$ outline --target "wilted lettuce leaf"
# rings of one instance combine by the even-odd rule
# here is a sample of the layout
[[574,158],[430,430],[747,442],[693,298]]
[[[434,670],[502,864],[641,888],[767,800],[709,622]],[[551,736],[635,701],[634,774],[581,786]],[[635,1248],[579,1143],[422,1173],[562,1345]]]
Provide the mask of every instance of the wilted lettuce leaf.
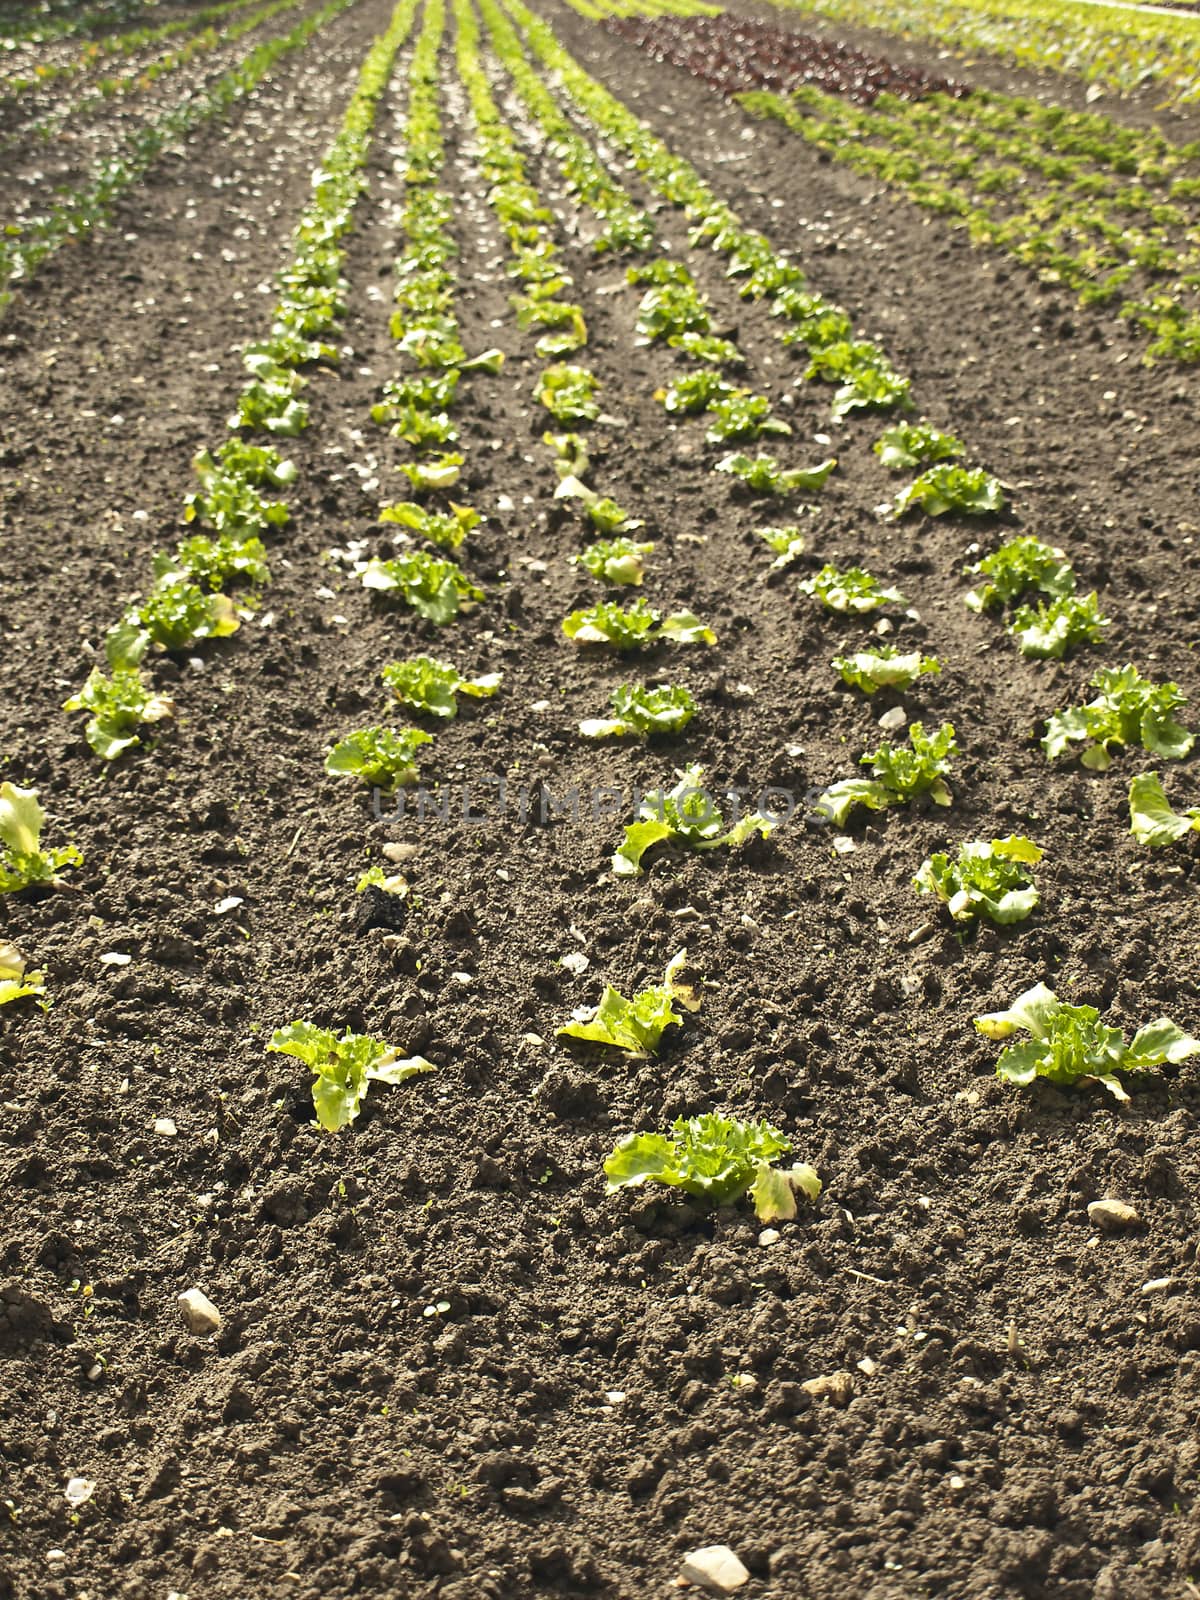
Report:
[[312,1096],[317,1119],[324,1129],[337,1131],[356,1119],[371,1081],[397,1085],[417,1075],[437,1070],[432,1063],[419,1056],[400,1060],[396,1049],[383,1041],[346,1030],[340,1037],[311,1023],[298,1021],[274,1032],[267,1051],[291,1055],[309,1067],[316,1076]]
[[612,870],[617,877],[641,876],[644,853],[655,844],[665,842],[687,849],[700,850],[739,845],[756,832],[765,837],[774,829],[775,821],[756,812],[748,813],[728,828],[704,784],[704,769],[695,764],[678,772],[679,782],[671,791],[655,791],[646,795],[639,808],[638,820],[626,827],[623,843],[612,857]]
[[40,833],[45,821],[45,813],[39,802],[37,790],[21,788],[6,780],[0,788],[0,894],[19,891],[29,886],[42,885],[58,888],[64,887],[60,874],[65,866],[82,864],[82,854],[76,846],[70,845],[44,851],[40,845]]
[[831,664],[845,683],[871,696],[882,688],[901,688],[909,686],[921,675],[941,673],[941,664],[936,658],[923,656],[918,652],[904,654],[885,644],[853,655],[835,657]]
[[1131,832],[1140,844],[1153,848],[1163,847],[1179,840],[1192,831],[1200,832],[1200,808],[1191,808],[1180,815],[1170,807],[1157,771],[1132,778],[1129,795]]
[[1112,747],[1140,745],[1165,759],[1183,759],[1193,747],[1194,736],[1175,719],[1174,712],[1188,701],[1173,682],[1156,685],[1144,677],[1130,663],[1120,668],[1099,669],[1090,683],[1100,693],[1085,705],[1050,716],[1041,746],[1048,759],[1057,759],[1072,743],[1091,742],[1080,758],[1083,765],[1093,770],[1106,770],[1112,761]]
[[687,952],[682,950],[667,967],[663,984],[640,992],[630,1002],[608,985],[598,1006],[576,1013],[571,1022],[557,1029],[558,1036],[606,1045],[636,1057],[646,1057],[658,1053],[664,1032],[668,1027],[681,1025],[683,1018],[673,1007],[677,999],[688,1009],[698,1009],[699,1001],[692,986],[677,983],[678,974],[687,965]]
[[457,717],[457,695],[461,693],[473,697],[490,697],[496,693],[501,680],[501,674],[489,674],[474,680],[467,680],[449,663],[422,654],[406,661],[393,663],[384,667],[381,675],[384,685],[403,703],[428,714],[444,718]]
[[879,609],[888,603],[905,604],[905,597],[894,587],[883,588],[874,576],[863,569],[855,567],[842,571],[832,564],[826,564],[813,578],[801,581],[799,587],[802,592],[817,598],[825,608],[839,613],[866,614]]
[[922,893],[932,893],[944,902],[954,920],[965,921],[982,914],[998,925],[1008,925],[1026,919],[1038,904],[1039,896],[1031,874],[1025,869],[1040,862],[1043,852],[1035,843],[1019,835],[1001,839],[963,843],[956,859],[943,852],[926,859],[912,881]]
[[621,685],[614,690],[611,697],[612,717],[586,720],[579,724],[579,732],[587,738],[619,737],[627,735],[652,736],[677,734],[690,721],[696,710],[695,703],[689,692],[682,687],[664,686],[655,688]]
[[1065,1086],[1083,1079],[1099,1080],[1121,1102],[1130,1098],[1116,1073],[1143,1073],[1166,1063],[1176,1063],[1200,1052],[1200,1043],[1184,1034],[1174,1023],[1164,1017],[1140,1029],[1128,1046],[1120,1029],[1101,1025],[1096,1007],[1063,1003],[1041,982],[1020,996],[1008,1010],[976,1017],[975,1028],[990,1039],[1006,1039],[1019,1030],[1029,1033],[1030,1038],[1003,1051],[997,1065],[997,1077],[1024,1086],[1040,1077]]
[[417,781],[416,751],[422,746],[432,742],[433,736],[423,730],[407,729],[400,732],[377,726],[357,731],[336,744],[328,754],[325,763],[326,773],[358,776],[366,784],[388,793]]
[[[711,1113],[690,1119],[676,1118],[669,1136],[639,1132],[623,1138],[603,1165],[610,1193],[651,1182],[677,1188],[692,1196],[718,1206],[730,1205],[751,1190],[761,1221],[784,1220],[795,1214],[794,1198],[796,1189],[815,1202],[822,1187],[813,1168],[801,1163],[784,1172],[772,1172],[770,1163],[793,1148],[786,1136],[766,1122],[745,1122]],[[781,1189],[781,1178],[792,1192],[791,1207]]]

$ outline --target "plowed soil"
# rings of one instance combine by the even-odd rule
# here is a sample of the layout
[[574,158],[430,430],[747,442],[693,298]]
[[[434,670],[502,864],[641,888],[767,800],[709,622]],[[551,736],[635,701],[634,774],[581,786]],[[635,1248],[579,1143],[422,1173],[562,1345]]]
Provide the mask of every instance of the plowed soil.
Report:
[[[809,549],[795,572],[773,575],[754,527],[782,516],[713,476],[702,420],[672,421],[653,397],[674,360],[635,343],[636,298],[616,262],[598,264],[548,155],[529,170],[556,208],[608,420],[595,428],[598,482],[648,524],[650,603],[699,613],[720,645],[651,657],[647,675],[690,687],[700,710],[681,741],[658,747],[594,748],[574,731],[631,671],[566,643],[560,619],[598,592],[567,560],[585,534],[554,494],[531,344],[513,326],[497,237],[466,130],[447,128],[466,347],[508,350],[502,375],[475,378],[458,409],[471,500],[487,517],[461,555],[487,601],[444,631],[376,605],[326,552],[358,539],[385,555],[375,507],[402,494],[395,449],[368,411],[399,362],[388,334],[405,64],[382,113],[348,260],[342,363],[312,379],[312,426],[287,449],[301,469],[259,616],[230,639],[154,669],[179,719],[105,771],[61,708],[155,551],[174,542],[195,449],[218,443],[242,377],[235,345],[263,331],[290,230],[386,4],[363,0],[237,115],[161,166],[93,243],[59,254],[0,324],[2,776],[40,788],[50,843],[79,842],[74,893],[5,898],[0,930],[46,971],[53,1009],[9,1005],[0,1016],[0,1471],[0,1594],[30,1600],[584,1596],[667,1596],[688,1549],[728,1542],[752,1572],[743,1593],[797,1600],[1183,1600],[1200,1565],[1196,1199],[1200,1067],[1170,1068],[1121,1108],[1101,1091],[1011,1090],[971,1022],[1041,979],[1129,1030],[1163,1013],[1200,1029],[1200,840],[1150,856],[1128,836],[1127,780],[1153,763],[1134,751],[1101,776],[1041,756],[1038,719],[1082,699],[1096,666],[1131,661],[1200,699],[1194,376],[1143,368],[1123,329],[965,245],[946,228],[556,4],[543,8],[567,45],[911,373],[918,405],[1007,483],[1013,508],[1000,525],[876,516],[897,485],[871,454],[878,418],[837,425],[763,308],[746,307],[668,209],[656,214],[796,433],[776,452],[790,464],[841,463],[804,523]],[[710,1109],[771,1118],[822,1175],[823,1197],[765,1246],[749,1208],[715,1213],[648,1193],[605,1197],[601,1164],[617,1136]],[[505,678],[500,695],[439,728],[422,770],[453,793],[450,818],[375,815],[368,792],[322,772],[330,742],[387,714],[379,668],[421,648]],[[688,760],[754,799],[768,784],[799,796],[798,814],[763,844],[701,858],[659,857],[643,880],[615,882],[607,868],[621,823],[590,814],[591,786],[657,786]],[[1060,665],[1023,662],[999,625],[964,610],[964,564],[1018,528],[1063,546],[1114,622],[1105,645]],[[898,812],[850,825],[848,852],[804,816],[804,794],[850,772],[891,706],[959,733],[950,813]],[[905,699],[864,700],[837,682],[828,659],[870,632],[820,613],[795,582],[825,561],[863,564],[905,591],[893,638],[944,662]],[[1016,929],[961,936],[909,883],[932,849],[1016,831],[1044,845],[1041,910]],[[272,1029],[299,1017],[374,1033],[436,1062],[437,1075],[372,1093],[352,1130],[322,1134],[301,1065],[263,1051]],[[682,945],[708,981],[703,1004],[656,1062],[630,1065],[554,1040],[573,1008],[653,982]],[[387,843],[404,845],[412,894],[400,929],[364,927],[354,883]],[[224,1314],[212,1340],[184,1332],[175,1301],[195,1284]],[[1137,1208],[1138,1228],[1099,1236],[1086,1206],[1110,1195]],[[1200,804],[1195,757],[1165,774],[1177,806]],[[839,1405],[800,1386],[834,1372],[850,1376]],[[523,786],[562,809],[518,815]],[[75,1476],[97,1485],[77,1510],[63,1492]],[[464,784],[487,820],[462,820]]]

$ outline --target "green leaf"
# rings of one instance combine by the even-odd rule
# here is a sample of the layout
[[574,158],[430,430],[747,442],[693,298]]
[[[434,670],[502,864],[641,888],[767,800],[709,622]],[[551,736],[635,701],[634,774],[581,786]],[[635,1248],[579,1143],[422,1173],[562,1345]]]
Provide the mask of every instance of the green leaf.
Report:
[[924,657],[918,652],[902,654],[892,646],[881,645],[872,650],[859,652],[849,657],[841,656],[834,658],[831,664],[847,685],[858,688],[868,695],[872,695],[882,688],[898,689],[908,687],[921,675],[941,672],[941,664],[936,658]]
[[457,550],[466,536],[482,519],[479,513],[472,508],[450,502],[449,514],[430,511],[416,502],[408,501],[381,505],[378,519],[383,523],[400,525],[413,531],[422,537],[442,547]]
[[1170,806],[1157,771],[1133,777],[1129,793],[1131,832],[1139,843],[1152,848],[1160,848],[1175,842],[1190,832],[1200,830],[1200,808],[1193,808],[1182,814],[1177,814]]
[[318,1123],[329,1131],[338,1131],[357,1117],[371,1080],[397,1085],[414,1076],[436,1070],[433,1064],[419,1056],[401,1060],[393,1047],[379,1039],[346,1031],[340,1036],[309,1023],[298,1021],[274,1032],[267,1048],[268,1052],[284,1053],[302,1061],[314,1073],[313,1100]]
[[964,598],[969,609],[979,612],[1007,604],[1032,590],[1054,598],[1064,598],[1074,593],[1076,581],[1074,572],[1061,549],[1051,547],[1032,537],[1023,536],[1007,542],[968,570],[969,575],[986,577],[990,580],[979,589],[970,591]]
[[666,686],[655,688],[622,685],[616,688],[611,695],[612,716],[607,719],[595,719],[579,723],[579,732],[587,738],[618,737],[632,735],[652,737],[674,735],[681,731],[695,714],[695,702],[687,690],[681,687]]
[[965,922],[982,914],[998,925],[1009,925],[1028,918],[1039,902],[1038,892],[1027,867],[1040,861],[1043,853],[1037,845],[1020,835],[1009,838],[967,842],[960,847],[957,860],[942,852],[926,859],[913,881],[920,892],[934,894],[946,904],[953,919]]
[[455,718],[458,712],[457,695],[461,693],[474,697],[490,697],[496,693],[501,680],[501,674],[491,674],[472,681],[463,678],[452,664],[424,655],[384,666],[381,676],[384,685],[403,703],[418,711],[444,718]]
[[14,944],[0,939],[0,1005],[17,1001],[24,998],[42,996],[45,992],[45,971],[28,971],[26,962]]
[[366,784],[388,793],[417,781],[419,775],[415,757],[418,748],[432,742],[433,736],[423,730],[407,729],[400,732],[377,726],[357,731],[343,739],[330,750],[325,761],[325,771],[330,774],[357,776]]
[[697,764],[676,772],[679,781],[672,790],[647,793],[640,806],[637,819],[626,828],[623,842],[612,858],[612,870],[617,877],[639,876],[642,872],[642,858],[651,846],[666,841],[681,848],[700,851],[722,847],[737,847],[755,832],[768,837],[776,821],[757,812],[747,813],[729,828],[704,785],[704,770]]
[[794,525],[777,527],[773,526],[759,527],[753,531],[775,552],[777,558],[772,564],[772,570],[782,570],[787,568],[805,551],[806,541],[799,528]]
[[600,386],[599,381],[593,373],[578,366],[559,364],[544,369],[535,392],[535,397],[558,421],[567,423],[596,419],[601,412],[595,396]]
[[593,577],[603,582],[620,586],[641,586],[644,576],[644,557],[653,552],[655,545],[650,542],[637,542],[627,537],[619,537],[611,540],[596,541],[579,555],[570,557],[572,564],[582,564]]
[[361,581],[367,589],[387,595],[396,595],[419,614],[438,625],[449,623],[467,604],[484,599],[483,591],[472,584],[460,568],[452,562],[419,552],[385,561],[374,559],[363,569]]
[[174,701],[168,697],[155,694],[137,667],[116,667],[109,678],[98,668],[94,668],[80,692],[63,703],[63,709],[68,712],[87,711],[91,713],[85,732],[89,745],[102,760],[110,761],[140,742],[135,729],[141,724],[152,724],[174,715]]
[[1099,613],[1097,593],[1093,592],[1082,598],[1072,595],[1041,602],[1036,608],[1026,605],[1017,609],[1008,631],[1017,639],[1021,654],[1033,659],[1062,659],[1068,650],[1080,644],[1101,642],[1111,621]]
[[873,447],[882,464],[890,470],[897,471],[957,458],[965,454],[965,445],[954,436],[942,432],[928,424],[914,424],[902,422],[884,431]]
[[1174,711],[1188,702],[1175,683],[1156,684],[1142,677],[1134,666],[1127,664],[1120,668],[1099,669],[1090,683],[1099,692],[1092,702],[1049,717],[1041,748],[1052,761],[1067,750],[1072,743],[1094,742],[1081,756],[1082,763],[1093,770],[1105,770],[1111,761],[1113,747],[1142,745],[1147,750],[1166,759],[1182,759],[1193,748],[1194,736],[1175,719]]
[[816,597],[825,609],[844,614],[868,614],[890,603],[905,604],[905,597],[894,587],[883,588],[875,576],[857,566],[843,571],[827,563],[813,578],[801,581],[799,588],[801,592]]
[[[682,1024],[683,1019],[674,1009],[675,990],[672,981],[672,968],[680,964],[678,956],[669,968],[663,985],[639,992],[631,1002],[610,986],[606,987],[597,1007],[576,1014],[572,1021],[557,1030],[557,1035],[595,1043],[618,1049],[634,1057],[644,1058],[658,1053],[665,1029]],[[686,962],[686,952],[680,953]]]
[[983,469],[970,469],[942,463],[929,469],[895,497],[894,514],[899,518],[915,507],[920,507],[933,517],[953,511],[965,515],[987,515],[997,513],[1003,509],[1005,502],[1002,488],[998,480]]
[[711,1113],[691,1119],[677,1118],[668,1137],[651,1133],[634,1133],[621,1140],[604,1164],[609,1193],[650,1182],[678,1188],[685,1193],[719,1206],[732,1204],[754,1186],[756,1203],[763,1206],[764,1217],[794,1215],[794,1197],[796,1188],[812,1199],[819,1194],[820,1184],[813,1169],[800,1165],[779,1176],[790,1190],[792,1209],[789,1214],[778,1180],[762,1173],[776,1157],[791,1152],[790,1140],[766,1122],[745,1122]]

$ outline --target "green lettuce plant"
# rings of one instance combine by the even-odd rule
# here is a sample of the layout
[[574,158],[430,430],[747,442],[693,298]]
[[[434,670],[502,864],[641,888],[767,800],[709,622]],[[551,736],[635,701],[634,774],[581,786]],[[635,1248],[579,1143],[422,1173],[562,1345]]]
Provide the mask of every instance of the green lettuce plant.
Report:
[[418,729],[396,730],[375,726],[354,732],[336,744],[326,756],[326,773],[359,777],[364,783],[389,794],[399,788],[416,782],[419,776],[415,753],[422,746],[432,742],[432,734]]
[[1083,766],[1101,772],[1111,765],[1113,747],[1138,745],[1165,759],[1183,759],[1193,747],[1194,736],[1175,719],[1174,712],[1188,701],[1172,681],[1157,685],[1141,676],[1136,668],[1128,664],[1120,668],[1101,668],[1090,682],[1099,693],[1087,704],[1058,713],[1048,718],[1046,735],[1041,742],[1044,753],[1053,761],[1075,744],[1089,742],[1080,759]]
[[676,1118],[669,1135],[638,1132],[621,1139],[603,1165],[609,1193],[650,1183],[671,1187],[718,1207],[730,1205],[749,1193],[760,1221],[792,1220],[797,1212],[797,1192],[814,1203],[821,1193],[820,1178],[810,1165],[798,1163],[785,1170],[771,1166],[778,1157],[791,1153],[793,1146],[786,1136],[766,1122],[746,1122],[712,1113],[689,1119]]
[[1200,832],[1200,807],[1192,808],[1181,814],[1171,808],[1157,772],[1150,772],[1132,778],[1129,794],[1131,832],[1139,844],[1154,848],[1160,848],[1178,841],[1192,831]]
[[767,526],[756,528],[755,532],[769,547],[776,554],[776,559],[772,564],[772,570],[783,570],[790,566],[806,549],[806,540],[798,527],[794,525],[785,526]]
[[600,415],[600,406],[595,397],[600,385],[595,375],[587,369],[567,364],[557,364],[546,368],[539,380],[534,397],[559,422],[593,421]]
[[501,674],[489,674],[473,680],[466,679],[449,663],[424,655],[386,665],[381,674],[382,681],[398,700],[417,711],[443,718],[455,718],[458,712],[457,695],[464,694],[473,698],[492,697],[497,691],[501,681]]
[[952,797],[944,779],[950,770],[950,758],[958,752],[953,725],[944,722],[935,734],[927,735],[921,722],[913,722],[909,728],[910,749],[885,743],[876,752],[862,755],[860,763],[872,767],[872,779],[846,779],[833,784],[819,798],[815,809],[837,826],[842,826],[855,805],[877,811],[908,803],[919,795],[928,795],[933,803],[945,807],[950,805]]
[[225,531],[213,539],[205,535],[196,535],[181,541],[173,555],[159,554],[154,558],[153,569],[156,581],[178,574],[184,582],[190,581],[217,592],[238,579],[260,585],[270,583],[270,572],[266,562],[266,551],[261,539],[254,535],[243,538]]
[[926,859],[912,881],[921,893],[934,895],[944,903],[955,921],[967,921],[982,915],[998,925],[1008,925],[1027,919],[1040,901],[1030,868],[1042,859],[1043,851],[1026,837],[1013,836],[1003,839],[963,843],[956,858],[941,852]]
[[682,687],[666,686],[656,688],[622,685],[613,690],[610,701],[612,716],[582,721],[579,725],[581,735],[588,738],[621,737],[631,735],[642,737],[667,736],[679,733],[695,715],[696,705],[690,693]]
[[765,456],[751,457],[741,453],[734,453],[724,457],[714,466],[714,471],[734,477],[753,494],[763,496],[802,492],[813,492],[821,489],[837,465],[836,458],[830,458],[814,468],[802,469],[783,469],[773,458]]
[[419,494],[439,492],[451,488],[458,482],[465,459],[460,452],[434,452],[415,462],[402,463],[398,469],[408,480],[413,492]]
[[1020,996],[1009,1009],[976,1017],[975,1028],[987,1038],[1003,1040],[1020,1031],[1029,1034],[1030,1038],[1007,1048],[998,1059],[996,1076],[1023,1087],[1040,1077],[1063,1087],[1091,1079],[1102,1084],[1122,1103],[1130,1098],[1117,1073],[1141,1075],[1165,1064],[1175,1064],[1200,1052],[1200,1042],[1189,1037],[1169,1019],[1161,1018],[1140,1029],[1128,1045],[1121,1029],[1102,1025],[1096,1007],[1064,1003],[1041,982]]
[[23,789],[8,781],[0,784],[0,894],[18,892],[31,886],[46,886],[58,889],[68,887],[61,875],[65,867],[81,865],[84,857],[74,844],[47,850],[41,847],[40,838],[46,815],[38,800],[38,792],[33,789]]
[[716,635],[690,612],[673,613],[664,617],[639,597],[624,609],[613,602],[605,602],[570,613],[563,623],[563,631],[567,638],[579,644],[609,644],[623,653],[667,641],[682,644],[716,644]]
[[715,400],[709,407],[711,422],[706,434],[707,443],[716,444],[756,440],[764,435],[791,435],[792,429],[787,423],[771,415],[770,402],[766,397],[743,391],[737,391],[726,398]]
[[1051,547],[1032,537],[1022,536],[1007,542],[968,570],[968,575],[985,577],[988,581],[964,597],[967,606],[978,613],[1010,603],[1032,590],[1053,598],[1063,598],[1074,594],[1076,581],[1074,572],[1061,549]]
[[608,540],[596,541],[578,555],[569,558],[572,564],[582,565],[596,580],[617,586],[640,586],[644,578],[644,558],[656,548],[652,542],[638,542],[623,536]]
[[873,575],[861,568],[855,567],[842,571],[832,564],[825,564],[814,577],[800,582],[799,587],[802,592],[816,598],[825,609],[844,614],[864,615],[876,611],[888,604],[906,604],[905,597],[894,587],[883,588]]
[[83,711],[91,713],[84,733],[88,743],[101,760],[112,760],[141,741],[136,730],[140,724],[154,724],[174,715],[174,701],[169,697],[155,693],[137,666],[117,666],[107,678],[100,668],[94,668],[80,692],[63,703],[63,710],[69,713]]
[[372,559],[362,571],[361,580],[365,588],[389,597],[398,597],[419,614],[438,626],[452,621],[466,605],[484,599],[483,591],[473,584],[455,563],[419,551],[387,560]]
[[922,656],[920,652],[902,653],[886,643],[872,649],[834,658],[831,665],[847,685],[860,689],[869,696],[884,688],[899,689],[909,687],[920,675],[941,673],[941,664],[937,658]]
[[345,1030],[341,1037],[310,1022],[296,1021],[274,1032],[266,1050],[295,1057],[314,1072],[313,1099],[317,1122],[328,1131],[339,1131],[357,1118],[371,1081],[398,1085],[418,1075],[436,1071],[435,1065],[420,1056],[401,1059],[396,1048],[379,1039]]
[[679,976],[688,965],[687,951],[682,949],[668,964],[662,984],[640,992],[630,1002],[610,986],[606,986],[599,1004],[576,1013],[570,1022],[556,1030],[558,1036],[596,1043],[642,1058],[657,1054],[667,1027],[682,1025],[683,1017],[674,1009],[676,1002],[689,1012],[698,1010],[701,1002],[696,987]]
[[756,833],[766,838],[777,824],[774,819],[757,812],[747,813],[728,828],[704,785],[704,768],[693,764],[677,773],[679,781],[673,789],[648,792],[639,806],[637,820],[627,826],[621,845],[612,857],[611,868],[617,877],[634,877],[643,875],[643,858],[648,850],[661,842],[686,850],[702,851],[739,845]]
[[961,457],[965,452],[965,446],[959,439],[928,424],[902,422],[885,430],[872,448],[884,467],[894,471],[907,470]]
[[27,963],[15,945],[5,940],[0,940],[0,1005],[17,1001],[24,998],[39,998],[45,994],[45,971],[27,971]]
[[1076,645],[1102,643],[1105,631],[1111,624],[1108,618],[1100,614],[1097,595],[1094,591],[1084,597],[1069,595],[1042,602],[1036,607],[1025,605],[1016,610],[1008,630],[1017,639],[1021,654],[1033,659],[1061,659]]
[[899,518],[917,506],[933,517],[950,512],[976,516],[997,513],[1003,509],[1005,502],[1002,487],[997,479],[982,469],[970,469],[945,463],[930,468],[897,494],[894,503],[894,514]]
[[432,511],[411,500],[381,505],[378,518],[381,523],[399,525],[441,547],[456,550],[460,547],[466,536],[482,519],[480,514],[472,508],[450,502],[450,511],[446,513]]

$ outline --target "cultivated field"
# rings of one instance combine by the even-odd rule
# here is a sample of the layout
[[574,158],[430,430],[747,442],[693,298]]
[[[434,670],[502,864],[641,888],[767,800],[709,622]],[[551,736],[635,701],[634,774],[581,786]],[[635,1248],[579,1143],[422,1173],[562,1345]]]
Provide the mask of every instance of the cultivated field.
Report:
[[725,8],[690,0],[0,1],[0,639],[0,1182],[0,1595],[29,1600],[666,1598],[684,1586],[793,1600],[1195,1600],[1200,1594],[1200,1289],[1196,1281],[1200,1017],[1200,547],[1200,16],[1049,0],[790,0]]

